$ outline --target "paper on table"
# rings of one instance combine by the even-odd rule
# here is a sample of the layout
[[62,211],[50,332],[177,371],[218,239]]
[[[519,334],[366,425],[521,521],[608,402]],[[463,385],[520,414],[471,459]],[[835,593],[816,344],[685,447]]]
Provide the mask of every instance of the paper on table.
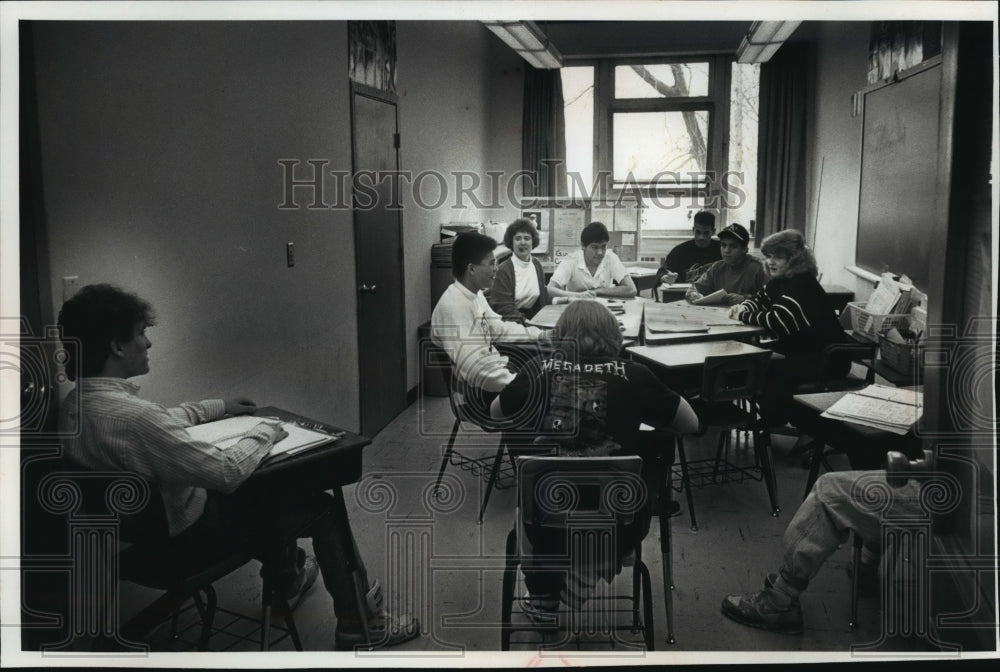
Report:
[[221,450],[225,450],[234,445],[249,431],[262,422],[280,422],[283,428],[288,432],[288,436],[273,446],[268,455],[298,452],[319,444],[337,439],[337,437],[304,428],[294,423],[244,415],[232,417],[187,428],[188,433],[195,439],[213,444]]
[[[870,386],[864,390],[845,395],[823,413],[822,417],[846,420],[904,435],[909,428],[922,417],[922,395],[912,390],[894,390],[880,386]],[[884,397],[875,395],[883,390],[909,393],[909,401],[897,401],[888,397],[907,398],[896,394],[888,394]],[[870,388],[883,388],[880,390],[870,390]]]
[[727,293],[724,289],[719,289],[693,302],[696,305],[703,305],[718,304],[722,302]]

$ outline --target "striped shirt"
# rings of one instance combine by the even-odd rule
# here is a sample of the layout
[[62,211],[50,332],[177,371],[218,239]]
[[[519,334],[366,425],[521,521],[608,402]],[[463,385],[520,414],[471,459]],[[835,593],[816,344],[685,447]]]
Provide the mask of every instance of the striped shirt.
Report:
[[172,409],[138,398],[139,386],[121,378],[86,377],[79,379],[61,406],[60,423],[63,428],[79,427],[79,432],[62,440],[67,457],[87,468],[135,472],[157,486],[163,498],[170,535],[176,535],[191,526],[204,512],[208,489],[229,493],[237,489],[254,470],[273,446],[273,430],[263,423],[250,431],[234,446],[221,450],[211,444],[192,439],[184,428],[222,418],[225,414],[225,404],[219,399],[186,403]]
[[826,345],[845,341],[844,333],[822,287],[814,277],[806,272],[789,277],[772,278],[763,289],[741,304],[743,311],[739,315],[739,319],[746,324],[764,327],[779,339],[774,350],[787,354],[819,354]]

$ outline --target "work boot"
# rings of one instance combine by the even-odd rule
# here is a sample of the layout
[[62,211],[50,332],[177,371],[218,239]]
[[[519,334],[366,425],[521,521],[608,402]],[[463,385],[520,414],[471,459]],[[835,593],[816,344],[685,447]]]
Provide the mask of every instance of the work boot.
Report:
[[774,589],[766,588],[762,591],[741,595],[729,595],[722,602],[722,611],[725,616],[741,624],[783,634],[801,634],[803,627],[803,621],[799,602],[794,600],[785,605],[780,605],[774,594]]

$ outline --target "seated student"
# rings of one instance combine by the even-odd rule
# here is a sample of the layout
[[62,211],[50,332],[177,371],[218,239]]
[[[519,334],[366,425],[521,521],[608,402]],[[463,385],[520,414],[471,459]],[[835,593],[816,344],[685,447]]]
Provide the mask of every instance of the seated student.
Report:
[[554,297],[571,297],[592,298],[596,297],[629,298],[636,296],[637,290],[627,270],[615,253],[606,249],[610,238],[607,228],[600,222],[592,222],[581,231],[581,244],[583,249],[572,254],[562,261],[556,269],[548,284],[548,293]]
[[[60,418],[63,427],[80,427],[79,433],[63,440],[69,460],[86,468],[136,472],[161,492],[171,538],[198,548],[208,544],[245,545],[268,550],[294,530],[312,537],[316,558],[309,558],[293,545],[286,553],[281,566],[262,569],[273,573],[286,600],[305,593],[317,577],[316,565],[333,600],[337,623],[334,642],[338,648],[352,648],[357,645],[395,645],[419,635],[419,623],[407,616],[395,617],[381,609],[381,588],[377,581],[369,583],[346,518],[335,519],[332,496],[322,492],[298,492],[290,488],[267,498],[233,495],[277,442],[288,436],[279,423],[261,422],[225,451],[191,437],[185,428],[233,414],[252,413],[256,406],[246,398],[206,400],[170,408],[138,397],[139,387],[127,379],[148,373],[150,343],[145,330],[154,323],[151,305],[135,295],[106,284],[86,286],[64,304],[58,316],[65,337],[79,340],[78,353],[80,378],[62,406]],[[352,575],[353,566],[368,589],[365,601],[359,605]],[[362,628],[362,609],[366,610],[371,640],[367,639]]]
[[707,211],[699,211],[694,215],[692,228],[693,238],[674,247],[667,256],[664,263],[657,272],[654,286],[659,286],[662,281],[669,282],[688,283],[698,279],[711,263],[722,260],[720,242],[712,238],[715,231],[715,215]]
[[488,299],[490,305],[504,320],[522,323],[536,314],[541,308],[549,303],[543,269],[539,261],[533,258],[531,252],[539,243],[539,234],[530,219],[520,218],[511,223],[507,228],[504,235],[504,244],[513,252],[512,257],[499,265]]
[[[862,506],[858,495],[867,486],[880,489],[885,486],[885,471],[846,471],[828,473],[821,476],[790,522],[784,534],[784,560],[779,572],[766,577],[763,590],[748,594],[727,596],[722,603],[722,614],[742,624],[785,634],[800,634],[804,626],[799,599],[811,579],[817,575],[825,560],[847,541],[850,531],[859,534],[864,541],[860,567],[850,567],[848,572],[859,571],[859,591],[869,595],[878,594],[878,563],[884,515],[880,507]],[[891,515],[895,519],[917,517],[921,514],[919,484],[913,479],[894,491],[890,499]]]
[[775,360],[771,364],[761,410],[775,423],[783,424],[783,409],[788,406],[793,386],[819,379],[833,379],[846,376],[851,366],[849,358],[832,358],[826,371],[820,371],[823,350],[830,344],[844,343],[848,340],[817,278],[818,272],[814,256],[805,243],[803,235],[798,230],[790,229],[769,236],[761,243],[771,277],[764,289],[730,310],[730,316],[750,325],[765,327],[776,340],[767,346],[783,355],[785,360]]
[[[640,423],[681,433],[696,432],[699,420],[687,401],[665,386],[649,369],[639,363],[621,359],[622,336],[615,318],[604,306],[592,301],[575,301],[568,306],[559,319],[551,338],[556,351],[530,361],[493,404],[494,417],[523,417],[522,429],[527,435],[551,438],[559,456],[593,457],[624,453],[642,453],[647,491],[655,497],[658,484],[673,460],[672,444],[654,435],[648,445],[640,445]],[[586,599],[598,575],[573,576],[569,586],[564,583],[565,573],[525,567],[525,580],[532,599],[524,607],[535,621],[551,621],[560,599],[575,606]],[[619,557],[647,534],[651,512],[647,506],[629,529],[618,535]],[[565,554],[566,538],[528,532],[533,555]],[[609,581],[617,572],[617,568],[591,568]]]
[[443,293],[432,313],[431,322],[431,336],[434,343],[446,351],[455,369],[455,381],[459,387],[453,391],[459,403],[468,404],[488,417],[490,401],[516,376],[508,367],[508,358],[500,355],[495,346],[497,342],[537,341],[545,333],[537,328],[504,321],[489,305],[482,291],[492,286],[497,267],[494,252],[496,243],[491,237],[468,231],[457,236],[452,247],[452,269],[455,280]]
[[748,253],[750,236],[746,229],[735,222],[722,230],[719,235],[722,260],[711,264],[701,277],[695,280],[685,297],[690,303],[719,290],[725,290],[726,294],[721,302],[730,305],[740,303],[763,287],[767,280],[766,272],[762,263]]

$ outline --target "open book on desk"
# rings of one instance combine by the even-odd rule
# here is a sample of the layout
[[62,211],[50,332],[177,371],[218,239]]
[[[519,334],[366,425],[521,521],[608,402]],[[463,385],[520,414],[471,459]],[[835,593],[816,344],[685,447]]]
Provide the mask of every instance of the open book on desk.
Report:
[[321,444],[329,443],[340,438],[340,435],[326,433],[302,427],[298,423],[257,416],[241,415],[194,426],[186,429],[193,438],[213,444],[221,450],[225,450],[234,445],[249,431],[262,422],[280,423],[289,435],[273,446],[268,456],[299,453]]
[[823,413],[822,417],[853,422],[898,434],[904,434],[921,418],[923,409],[923,395],[921,391],[910,388],[896,388],[879,385],[870,385],[863,389],[846,394]]

